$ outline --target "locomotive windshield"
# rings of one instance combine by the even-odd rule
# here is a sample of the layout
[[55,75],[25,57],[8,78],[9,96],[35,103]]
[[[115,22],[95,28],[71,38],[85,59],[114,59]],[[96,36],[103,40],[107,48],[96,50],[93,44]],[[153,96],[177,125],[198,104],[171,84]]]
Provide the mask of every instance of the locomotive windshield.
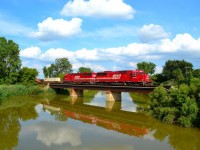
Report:
[[91,76],[93,74],[91,73],[85,73],[84,76]]
[[132,77],[136,77],[136,73],[132,73]]
[[106,76],[107,73],[103,73],[105,72],[101,73],[97,73],[97,76]]

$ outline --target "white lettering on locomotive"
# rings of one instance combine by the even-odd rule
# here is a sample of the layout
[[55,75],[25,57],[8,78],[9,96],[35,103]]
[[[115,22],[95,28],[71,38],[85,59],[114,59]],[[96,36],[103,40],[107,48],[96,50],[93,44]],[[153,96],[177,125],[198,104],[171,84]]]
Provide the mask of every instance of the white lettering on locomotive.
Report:
[[75,76],[74,79],[76,80],[80,79],[80,76]]
[[114,74],[112,77],[112,79],[120,79],[121,75],[122,74]]

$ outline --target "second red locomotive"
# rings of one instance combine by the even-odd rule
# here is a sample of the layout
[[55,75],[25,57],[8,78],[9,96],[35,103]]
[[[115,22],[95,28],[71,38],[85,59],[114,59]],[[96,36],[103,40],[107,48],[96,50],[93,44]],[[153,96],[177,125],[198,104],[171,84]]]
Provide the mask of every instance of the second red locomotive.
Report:
[[149,75],[144,73],[144,71],[140,70],[125,70],[123,71],[108,71],[100,72],[94,73],[96,72],[90,73],[76,73],[66,74],[64,77],[63,81],[64,83],[77,84],[99,84],[114,85],[118,84],[123,85],[151,85],[152,83],[152,82]]

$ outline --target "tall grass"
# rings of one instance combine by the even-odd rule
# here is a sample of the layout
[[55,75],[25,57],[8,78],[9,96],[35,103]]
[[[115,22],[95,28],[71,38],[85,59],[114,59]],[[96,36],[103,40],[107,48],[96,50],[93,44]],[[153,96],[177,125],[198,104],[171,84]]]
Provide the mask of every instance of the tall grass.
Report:
[[11,97],[20,96],[36,95],[38,95],[44,93],[44,90],[37,86],[33,86],[17,85],[0,85],[0,100]]

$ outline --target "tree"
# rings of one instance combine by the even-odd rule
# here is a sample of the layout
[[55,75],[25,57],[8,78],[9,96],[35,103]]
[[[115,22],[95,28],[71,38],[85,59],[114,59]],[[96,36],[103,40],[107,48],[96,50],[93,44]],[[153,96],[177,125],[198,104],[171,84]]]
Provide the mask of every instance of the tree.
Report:
[[149,74],[154,74],[156,65],[154,63],[150,62],[149,63],[147,62],[142,62],[137,64],[137,69],[142,70],[146,73]]
[[196,100],[192,94],[191,96],[191,88],[188,86],[183,84],[178,87],[176,87],[170,88],[169,92],[168,92],[161,86],[157,87],[150,95],[151,102],[150,107],[150,111],[153,116],[166,123],[174,123],[186,127],[194,126],[198,118],[197,117],[199,109]]
[[163,81],[166,81],[165,76],[162,74],[155,74],[151,76],[151,80],[152,79],[154,83],[152,84],[156,85],[160,85]]
[[12,84],[16,83],[18,78],[21,65],[21,61],[19,55],[20,51],[18,45],[14,42],[11,40],[7,40],[3,37],[0,37],[0,73],[0,83]]
[[87,73],[93,72],[91,68],[81,67],[78,69],[79,74],[80,73],[88,72]]
[[43,69],[43,71],[45,78],[47,78],[50,77],[48,78],[55,77],[55,72],[54,74],[55,70],[55,66],[56,65],[52,64],[48,67],[45,66]]
[[[163,72],[162,72],[164,76],[165,76],[167,80],[174,79],[175,79],[177,75],[179,75],[180,78],[181,75],[181,73],[186,80],[190,75],[190,71],[192,71],[193,65],[191,63],[184,61],[186,60],[179,61],[181,60],[168,60],[165,64],[165,66],[163,68]],[[178,74],[176,74],[177,72]],[[177,71],[178,70],[180,71]]]
[[66,58],[59,58],[55,60],[55,67],[54,76],[59,76],[60,74],[71,73],[72,71],[72,66],[68,59]]
[[195,71],[194,69],[192,73],[194,78],[200,78],[200,69],[195,69]]
[[180,83],[184,81],[185,78],[184,77],[182,72],[180,68],[176,69],[178,70],[173,70],[172,75],[174,76],[174,80]]
[[50,67],[46,67],[46,65],[43,69],[43,72],[45,77],[61,77],[66,73],[71,73],[72,71],[72,66],[68,59],[66,58],[59,58],[55,60],[55,64],[51,64]]
[[21,82],[21,83],[26,85],[35,84],[35,80],[38,75],[38,71],[37,70],[33,68],[24,67],[20,70],[19,74],[20,74],[19,78],[19,82]]
[[43,69],[44,76],[46,79],[49,75],[47,67],[45,66]]

